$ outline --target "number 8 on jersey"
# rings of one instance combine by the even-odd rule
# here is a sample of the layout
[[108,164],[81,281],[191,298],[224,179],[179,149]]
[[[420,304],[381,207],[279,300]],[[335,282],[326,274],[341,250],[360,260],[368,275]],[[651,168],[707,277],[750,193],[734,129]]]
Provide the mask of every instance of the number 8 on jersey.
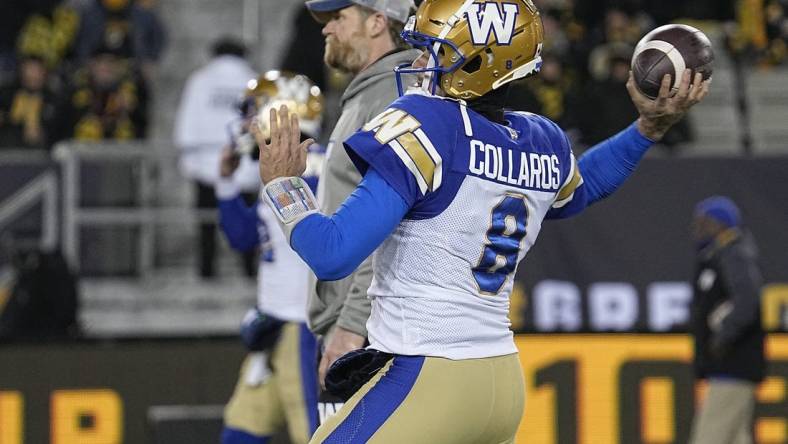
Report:
[[491,216],[491,225],[486,234],[488,242],[483,248],[479,262],[472,270],[473,274],[481,293],[491,295],[498,294],[509,276],[516,268],[522,240],[525,237],[528,213],[525,196],[512,194],[508,194],[500,203],[493,208]]

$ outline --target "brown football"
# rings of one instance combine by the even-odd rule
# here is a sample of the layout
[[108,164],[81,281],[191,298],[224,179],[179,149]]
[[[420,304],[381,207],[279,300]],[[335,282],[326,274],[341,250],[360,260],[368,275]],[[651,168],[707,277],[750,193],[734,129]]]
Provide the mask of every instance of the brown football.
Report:
[[640,40],[634,52],[631,65],[634,79],[639,90],[651,99],[657,98],[662,79],[666,73],[671,76],[673,93],[678,90],[682,74],[685,68],[693,69],[693,77],[696,72],[701,72],[704,80],[711,77],[714,58],[713,48],[709,39],[703,32],[691,26],[678,24],[672,24],[659,27],[650,32]]

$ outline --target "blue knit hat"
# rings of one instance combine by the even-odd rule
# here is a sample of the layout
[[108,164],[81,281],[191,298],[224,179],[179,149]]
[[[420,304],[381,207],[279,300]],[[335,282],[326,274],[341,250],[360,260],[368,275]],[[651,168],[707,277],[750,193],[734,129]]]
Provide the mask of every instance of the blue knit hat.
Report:
[[712,196],[701,201],[695,206],[695,215],[702,215],[711,218],[728,227],[737,227],[741,222],[739,209],[731,199],[723,196]]

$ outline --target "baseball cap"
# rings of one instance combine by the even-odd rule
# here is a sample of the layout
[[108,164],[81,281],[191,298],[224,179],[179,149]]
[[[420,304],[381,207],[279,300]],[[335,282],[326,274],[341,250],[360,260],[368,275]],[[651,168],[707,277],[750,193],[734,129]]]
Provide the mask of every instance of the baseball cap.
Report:
[[729,198],[722,196],[713,196],[699,202],[695,208],[695,214],[705,216],[711,218],[728,227],[737,227],[740,223],[740,211],[734,202]]
[[403,23],[407,21],[415,5],[413,0],[310,0],[306,2],[306,6],[313,14],[313,15],[319,22],[324,23],[328,21],[328,15],[326,14],[354,5],[363,6],[380,12],[389,18],[397,21]]

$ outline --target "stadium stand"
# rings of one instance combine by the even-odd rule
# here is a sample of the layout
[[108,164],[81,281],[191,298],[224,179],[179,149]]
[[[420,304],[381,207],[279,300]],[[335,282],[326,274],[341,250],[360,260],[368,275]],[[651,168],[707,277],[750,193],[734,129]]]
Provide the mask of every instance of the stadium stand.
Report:
[[786,123],[788,119],[788,90],[786,86],[788,75],[788,68],[783,67],[771,69],[761,69],[750,73],[747,81],[748,89],[749,107],[751,111],[750,121],[753,134],[755,153],[760,154],[785,154],[788,150],[788,127]]

